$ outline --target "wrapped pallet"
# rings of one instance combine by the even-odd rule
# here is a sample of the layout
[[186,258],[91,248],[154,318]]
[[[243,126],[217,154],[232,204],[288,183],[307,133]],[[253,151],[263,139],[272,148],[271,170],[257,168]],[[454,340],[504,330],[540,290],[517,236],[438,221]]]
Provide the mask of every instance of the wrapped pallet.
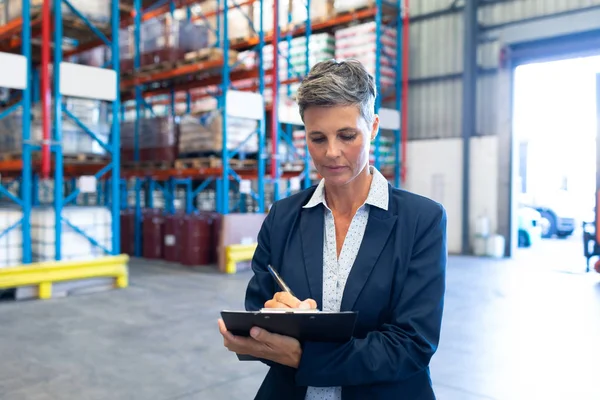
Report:
[[0,268],[10,267],[22,264],[22,251],[23,251],[21,226],[19,223],[23,216],[21,210],[13,206],[3,204],[0,210],[0,233],[4,232],[8,229],[14,226],[14,228],[0,238]]
[[190,21],[174,19],[169,13],[163,15],[143,22],[141,26],[141,41],[140,45],[141,57],[141,65],[151,65],[164,62],[176,62],[184,59],[185,54],[192,51],[202,49],[209,46],[209,27],[196,24]]
[[[91,207],[71,206],[63,208],[62,218],[67,220],[107,249],[111,249],[112,235],[111,212],[105,207]],[[33,209],[31,216],[31,237],[33,262],[54,261],[56,244],[55,235],[55,229],[56,221],[54,209],[49,207]],[[61,248],[61,259],[66,260],[87,260],[105,256],[105,252],[100,248],[91,244],[89,240],[76,231],[63,220],[62,225]]]
[[[182,118],[181,123],[181,131],[179,143],[179,149],[180,157],[192,156],[194,153],[213,152],[220,152],[223,147],[222,120],[221,112],[210,112],[197,116],[187,115]],[[256,134],[248,140],[248,137],[257,131],[258,125],[258,121],[249,119],[232,117],[227,117],[227,150],[234,150],[240,148],[240,153],[251,154],[258,152],[258,142]]]
[[[70,0],[71,5],[92,22],[100,24],[107,24],[110,20],[111,0]],[[9,21],[22,16],[22,0],[5,0],[4,5],[5,21]],[[39,13],[43,4],[43,0],[30,0],[31,13]],[[69,7],[64,4],[63,3],[62,8],[63,15],[73,15],[73,14]]]
[[[107,122],[107,104],[100,101],[74,98],[67,98],[64,103],[66,108],[84,125],[90,130],[101,140],[106,143],[110,133],[110,126]],[[63,155],[71,156],[78,155],[95,155],[102,156],[106,155],[106,151],[74,121],[66,113],[62,113],[62,147]],[[22,149],[22,114],[20,109],[0,120],[0,152],[7,153],[20,153]],[[40,106],[36,105],[32,108],[31,139],[34,144],[41,144],[43,135],[42,130],[42,116]]]
[[366,8],[374,5],[376,1],[372,0],[334,0],[333,5],[334,11],[338,14],[356,10]]
[[[311,21],[318,21],[326,19],[332,15],[333,11],[333,0],[311,0],[310,15]],[[297,25],[305,24],[307,20],[307,9],[305,1],[295,1],[291,0],[291,14],[292,24]]]
[[[175,120],[170,117],[155,117],[139,119],[139,134],[138,138],[139,152],[139,161],[146,162],[157,162],[172,163],[177,157],[177,142],[179,134],[179,128]],[[135,160],[135,121],[126,121],[121,123],[121,156],[123,162],[131,162]]]
[[[273,31],[273,0],[262,0],[263,8],[262,12],[263,18],[263,24],[264,32],[268,33]],[[288,26],[288,18],[289,2],[284,0],[283,1],[279,0],[278,7],[278,23],[281,30]],[[261,11],[259,2],[255,2],[255,5],[253,9],[253,19],[254,29],[258,34],[261,30],[261,25],[260,21]]]
[[[362,63],[371,75],[375,76],[377,61],[377,45],[376,26],[374,21],[365,23],[338,30],[335,34],[335,58],[339,60],[351,58],[356,59]],[[379,58],[381,75],[380,85],[382,90],[386,90],[395,84],[396,78],[396,74],[395,69],[397,61],[396,38],[396,30],[384,26],[380,40],[381,54]]]

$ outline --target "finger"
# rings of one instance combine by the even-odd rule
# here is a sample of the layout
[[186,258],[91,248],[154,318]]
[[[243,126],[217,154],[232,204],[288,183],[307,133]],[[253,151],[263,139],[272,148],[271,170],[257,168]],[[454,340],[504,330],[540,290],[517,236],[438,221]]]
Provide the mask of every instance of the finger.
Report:
[[250,331],[250,336],[255,340],[258,342],[267,344],[272,338],[272,334],[265,330],[257,327],[253,327]]
[[274,297],[274,298],[277,302],[285,304],[287,307],[294,308],[298,308],[300,305],[300,300],[290,294],[291,293],[285,292],[277,292]]
[[219,329],[221,334],[224,335],[228,332],[225,324],[223,320],[221,319],[218,320]]
[[311,299],[307,299],[300,303],[300,305],[299,308],[304,309],[317,309],[317,304],[315,300]]
[[264,308],[289,308],[286,304],[280,303],[277,301],[273,299],[272,299],[270,300],[269,300],[265,303]]

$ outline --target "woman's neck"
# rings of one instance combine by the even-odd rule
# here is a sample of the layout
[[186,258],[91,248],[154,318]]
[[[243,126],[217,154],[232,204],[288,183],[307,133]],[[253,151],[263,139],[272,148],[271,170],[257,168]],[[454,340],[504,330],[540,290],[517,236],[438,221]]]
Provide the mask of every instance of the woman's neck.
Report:
[[325,183],[325,192],[327,204],[332,210],[345,215],[353,215],[359,207],[363,205],[367,198],[369,193],[372,180],[372,175],[368,164],[363,171],[353,180],[347,184],[342,186],[328,186]]

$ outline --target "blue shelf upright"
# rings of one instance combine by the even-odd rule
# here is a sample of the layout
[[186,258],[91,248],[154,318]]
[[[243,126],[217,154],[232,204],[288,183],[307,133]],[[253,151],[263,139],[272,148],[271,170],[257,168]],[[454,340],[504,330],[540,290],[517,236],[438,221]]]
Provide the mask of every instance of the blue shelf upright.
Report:
[[[376,9],[375,20],[376,28],[375,81],[379,92],[376,101],[375,108],[375,112],[379,113],[382,107],[386,106],[400,115],[402,104],[402,50],[403,14],[402,0],[376,0]],[[398,129],[392,129],[393,136],[395,160],[394,165],[394,186],[400,187],[401,181],[401,152],[400,147],[401,139],[399,126]],[[384,30],[388,28],[396,30],[395,51],[396,55],[395,58],[387,55],[384,49],[384,44],[382,40],[386,35]],[[394,70],[395,76],[394,85],[390,85],[385,91],[383,88],[383,84],[381,67],[384,62],[390,64]],[[381,133],[376,137],[374,145],[375,167],[381,169],[381,156],[380,152],[381,140]],[[383,18],[390,15],[393,16],[390,18]],[[392,101],[389,97],[393,97]]]
[[[31,33],[30,2],[27,0],[22,0],[22,9],[21,52],[26,70],[24,87],[20,88],[21,98],[18,102],[0,112],[0,119],[5,118],[20,108],[22,115],[22,140],[21,144],[22,160],[21,178],[11,181],[7,180],[4,186],[0,180],[0,197],[4,196],[8,198],[22,210],[22,218],[11,226],[0,232],[0,239],[15,229],[21,226],[23,244],[22,245],[22,263],[27,264],[32,262],[31,241],[31,231],[30,227],[32,203],[32,150],[30,125],[31,121]],[[20,185],[19,196],[13,195],[10,191],[10,186],[17,183]]]
[[[120,79],[119,46],[118,41],[120,20],[118,0],[111,0],[110,32],[111,40],[86,17],[67,0],[53,2],[53,44],[62,43],[64,30],[62,6],[64,5],[111,50],[111,61],[108,68],[114,71],[116,85],[114,97],[111,102],[111,129],[109,143],[105,142],[67,109],[63,101],[63,97],[61,81],[69,78],[61,76],[61,67],[53,68],[53,85],[52,96],[54,101],[52,110],[53,122],[51,151],[54,156],[54,211],[56,216],[55,233],[55,258],[59,261],[62,257],[62,231],[63,223],[71,229],[86,238],[92,245],[101,249],[107,254],[116,255],[120,253],[120,196],[119,192],[120,182],[120,126],[119,122],[120,108],[120,96],[119,86]],[[95,174],[96,179],[108,179],[110,183],[110,202],[112,239],[111,248],[106,248],[95,239],[86,234],[83,230],[67,219],[62,214],[64,207],[75,201],[81,192],[77,187],[63,198],[64,174],[64,168],[62,142],[62,122],[64,114],[68,117],[105,150],[110,157],[108,164]],[[63,47],[55,44],[53,52],[53,66],[60,66],[63,61]],[[42,42],[42,49],[48,51],[51,47],[50,38],[44,35]],[[49,74],[48,69],[43,69],[42,74]],[[89,98],[98,98],[91,95]]]

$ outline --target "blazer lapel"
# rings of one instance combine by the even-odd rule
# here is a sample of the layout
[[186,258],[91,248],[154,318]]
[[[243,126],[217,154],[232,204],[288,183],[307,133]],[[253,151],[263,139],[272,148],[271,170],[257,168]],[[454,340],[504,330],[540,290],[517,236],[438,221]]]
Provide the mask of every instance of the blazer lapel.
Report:
[[362,242],[359,251],[346,283],[342,300],[341,311],[348,311],[352,310],[357,299],[383,249],[396,222],[397,216],[393,215],[389,212],[376,207],[371,207],[369,217]]
[[302,245],[305,266],[310,290],[311,298],[317,302],[318,309],[322,309],[323,271],[323,251],[324,229],[324,218],[323,205],[301,210],[300,228]]

